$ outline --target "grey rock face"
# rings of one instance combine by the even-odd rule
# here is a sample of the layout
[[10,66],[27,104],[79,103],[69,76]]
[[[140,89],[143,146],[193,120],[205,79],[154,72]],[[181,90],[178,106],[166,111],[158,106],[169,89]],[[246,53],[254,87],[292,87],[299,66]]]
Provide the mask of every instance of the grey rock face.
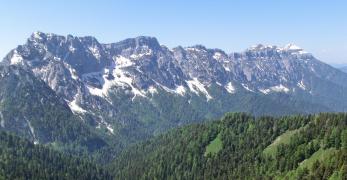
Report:
[[[311,54],[292,44],[283,47],[256,45],[240,53],[228,54],[218,49],[209,49],[200,45],[185,48],[179,47],[171,49],[159,44],[156,38],[150,37],[140,37],[128,39],[117,43],[107,44],[99,43],[94,37],[76,37],[69,35],[67,37],[39,32],[34,32],[25,45],[19,46],[8,54],[3,60],[3,64],[21,66],[34,73],[36,77],[42,80],[60,96],[64,99],[74,113],[98,128],[102,126],[107,129],[109,134],[113,134],[117,126],[125,127],[131,123],[142,127],[138,108],[131,117],[121,115],[123,111],[133,108],[153,107],[154,113],[159,116],[169,107],[158,107],[159,101],[163,101],[163,97],[170,93],[170,103],[175,104],[171,96],[179,99],[188,107],[198,107],[212,105],[217,102],[224,107],[228,102],[224,102],[225,97],[231,98],[246,93],[256,96],[262,96],[279,101],[278,95],[288,98],[301,106],[306,103],[319,106],[328,111],[347,111],[347,100],[346,89],[347,75],[319,61]],[[245,105],[239,105],[241,109],[225,109],[225,111],[237,110],[242,111]],[[194,97],[198,98],[200,104],[194,103]],[[199,112],[197,108],[197,114],[207,114],[211,112]],[[214,86],[218,87],[221,91],[215,92]],[[177,111],[169,108],[171,112]],[[177,126],[181,122],[176,122]]]
[[57,142],[62,143],[69,143],[76,142],[92,151],[93,147],[88,145],[90,143],[95,143],[96,146],[101,147],[105,145],[105,142],[84,123],[77,117],[73,114],[64,99],[56,95],[56,93],[44,82],[36,77],[29,71],[27,71],[17,66],[12,65],[8,66],[0,66],[0,130],[10,131],[28,139],[34,142],[35,144],[40,143],[44,144]]

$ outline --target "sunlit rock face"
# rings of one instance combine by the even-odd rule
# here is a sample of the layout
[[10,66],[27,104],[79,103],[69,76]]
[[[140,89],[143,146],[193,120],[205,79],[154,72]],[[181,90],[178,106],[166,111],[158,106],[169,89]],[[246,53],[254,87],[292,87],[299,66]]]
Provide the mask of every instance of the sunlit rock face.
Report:
[[347,105],[347,74],[319,61],[311,54],[293,44],[289,44],[283,47],[259,45],[253,46],[243,52],[229,54],[219,49],[209,49],[201,45],[186,47],[169,48],[160,44],[155,37],[139,37],[127,39],[116,43],[106,44],[100,43],[93,37],[87,37],[61,36],[49,33],[35,32],[28,39],[26,43],[11,51],[1,63],[7,66],[20,66],[29,71],[37,78],[46,83],[66,104],[74,114],[93,127],[107,130],[107,134],[115,134],[117,130],[124,128],[136,128],[147,127],[151,133],[159,132],[165,129],[194,121],[198,119],[207,119],[217,117],[228,111],[246,111],[257,115],[268,114],[282,115],[295,112],[304,113],[323,111],[347,111]]

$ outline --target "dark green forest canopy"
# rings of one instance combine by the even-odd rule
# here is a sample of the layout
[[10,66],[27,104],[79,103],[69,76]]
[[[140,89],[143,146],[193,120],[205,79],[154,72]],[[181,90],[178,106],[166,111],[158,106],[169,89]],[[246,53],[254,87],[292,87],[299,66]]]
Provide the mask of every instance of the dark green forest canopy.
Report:
[[[6,132],[0,132],[0,179],[133,179],[330,179],[346,179],[347,175],[347,113],[323,113],[315,115],[289,116],[280,118],[268,117],[257,118],[244,113],[229,113],[219,120],[207,123],[190,125],[175,129],[138,144],[129,147],[110,164],[99,165],[83,156],[78,157],[51,149],[51,146],[43,145],[35,145],[31,142]],[[109,151],[100,151],[97,155],[103,157],[112,157]]]
[[[151,179],[155,178],[162,179],[239,179],[256,178],[325,179],[331,178],[340,179],[346,179],[347,171],[347,114],[335,114],[323,113],[318,115],[290,116],[280,118],[264,117],[257,119],[247,114],[241,113],[229,113],[219,121],[202,124],[191,125],[180,128],[129,148],[117,159],[110,168],[118,179]],[[206,155],[206,147],[220,135],[223,147],[216,153],[210,153]]]
[[35,145],[28,141],[6,132],[0,131],[0,179],[94,179],[112,179],[112,176],[100,166],[95,164],[88,160],[76,157],[53,150],[41,145]]

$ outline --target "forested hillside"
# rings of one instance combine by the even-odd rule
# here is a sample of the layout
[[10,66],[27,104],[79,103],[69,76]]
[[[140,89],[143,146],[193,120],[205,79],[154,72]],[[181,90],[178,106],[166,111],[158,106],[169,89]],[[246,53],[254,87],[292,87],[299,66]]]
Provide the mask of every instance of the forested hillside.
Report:
[[87,125],[78,117],[73,114],[62,98],[58,97],[55,92],[51,89],[41,80],[34,77],[32,73],[20,67],[12,66],[0,66],[0,130],[12,132],[19,136],[27,139],[36,144],[50,144],[58,148],[79,153],[87,151],[92,152],[97,150],[107,145],[104,139],[98,135],[95,131]]
[[[347,179],[347,114],[343,113],[337,114],[323,113],[315,115],[295,116],[289,116],[280,118],[268,117],[257,118],[244,113],[229,113],[219,120],[202,124],[195,124],[175,129],[144,142],[131,146],[123,152],[110,164],[99,165],[83,156],[77,157],[51,149],[46,145],[36,145],[28,141],[6,132],[0,132],[0,179]],[[111,152],[105,150],[95,154],[101,157],[113,157]]]
[[121,155],[114,163],[110,169],[116,174],[117,179],[226,179],[260,179],[264,178],[269,179],[343,179],[347,179],[347,114],[325,114],[302,116],[293,116],[280,118],[264,117],[257,119],[249,115],[241,113],[232,113],[227,115],[220,120],[212,123],[192,125],[170,131],[170,132],[130,148]]
[[0,134],[0,179],[94,179],[112,179],[112,177],[101,167],[87,160],[58,152],[41,145],[35,145],[27,140],[22,139],[14,135],[1,131]]

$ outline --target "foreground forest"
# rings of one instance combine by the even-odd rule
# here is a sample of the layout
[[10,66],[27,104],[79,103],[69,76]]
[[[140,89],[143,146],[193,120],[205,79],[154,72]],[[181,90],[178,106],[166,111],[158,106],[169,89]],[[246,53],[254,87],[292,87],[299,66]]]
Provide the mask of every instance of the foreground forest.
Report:
[[[6,132],[0,132],[0,179],[347,179],[347,113],[323,113],[315,115],[289,116],[279,118],[269,117],[256,118],[248,114],[242,113],[229,113],[219,120],[202,124],[195,124],[175,129],[128,148],[111,163],[107,164],[99,164],[92,161],[93,158],[78,157],[50,149],[49,146],[35,145],[28,141]],[[109,154],[104,157],[111,157]]]
[[257,119],[249,115],[241,113],[230,113],[220,120],[211,123],[192,125],[180,128],[130,148],[116,160],[112,169],[117,179],[131,179],[135,177],[140,179],[268,179],[347,179],[347,114],[325,114],[302,116],[293,116],[280,118],[264,117]]
[[41,145],[35,145],[29,141],[18,137],[12,134],[5,132],[0,132],[0,180],[17,179],[92,179],[112,179],[112,176],[100,166],[93,163],[89,160],[76,157],[50,149]]

